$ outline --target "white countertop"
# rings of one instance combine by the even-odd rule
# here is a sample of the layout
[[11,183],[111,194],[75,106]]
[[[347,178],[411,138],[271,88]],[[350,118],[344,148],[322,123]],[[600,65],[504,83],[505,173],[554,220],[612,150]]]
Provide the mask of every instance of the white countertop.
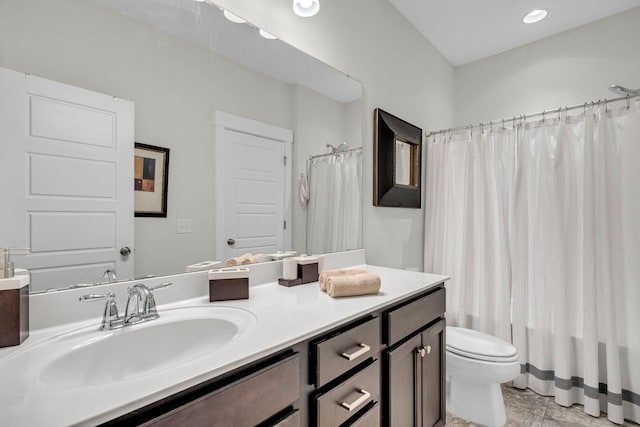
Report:
[[[161,317],[164,310],[195,305],[234,307],[251,312],[256,320],[236,339],[227,344],[224,349],[178,366],[155,373],[103,385],[52,387],[42,383],[37,376],[29,375],[29,371],[37,371],[40,361],[22,354],[43,341],[74,329],[98,326],[96,319],[72,323],[34,331],[21,346],[0,350],[0,423],[4,426],[40,426],[95,425],[125,414],[133,410],[220,375],[312,337],[385,306],[424,291],[448,279],[444,276],[366,265],[352,267],[365,268],[380,275],[382,283],[380,294],[333,299],[319,289],[317,282],[288,288],[273,282],[250,287],[249,299],[211,303],[204,297],[157,306]],[[21,357],[19,375],[14,372],[16,357]],[[135,354],[121,354],[122,358],[135,357]],[[173,345],[167,337],[167,346]]]

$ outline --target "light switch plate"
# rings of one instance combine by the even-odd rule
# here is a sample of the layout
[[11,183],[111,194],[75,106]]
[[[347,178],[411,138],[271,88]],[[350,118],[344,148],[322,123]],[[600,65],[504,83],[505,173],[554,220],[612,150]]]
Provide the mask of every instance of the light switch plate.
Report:
[[192,222],[191,218],[180,218],[178,219],[177,220],[177,234],[187,234],[192,233]]

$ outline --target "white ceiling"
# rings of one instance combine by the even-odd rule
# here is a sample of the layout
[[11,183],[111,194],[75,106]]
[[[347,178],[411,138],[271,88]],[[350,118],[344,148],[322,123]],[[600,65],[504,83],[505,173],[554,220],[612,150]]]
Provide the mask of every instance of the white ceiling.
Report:
[[[632,8],[640,6],[640,0],[389,0],[393,5],[432,43],[452,65],[457,66],[465,64],[515,48]],[[546,19],[536,24],[522,24],[522,17],[533,9],[547,9],[549,13]]]

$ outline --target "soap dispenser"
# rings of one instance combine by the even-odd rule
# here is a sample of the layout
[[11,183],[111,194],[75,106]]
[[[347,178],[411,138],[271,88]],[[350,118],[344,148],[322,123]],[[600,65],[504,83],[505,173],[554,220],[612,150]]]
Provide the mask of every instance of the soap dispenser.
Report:
[[0,347],[5,347],[19,345],[29,336],[29,274],[14,275],[14,266],[10,259],[10,253],[28,253],[28,249],[16,249],[0,248]]

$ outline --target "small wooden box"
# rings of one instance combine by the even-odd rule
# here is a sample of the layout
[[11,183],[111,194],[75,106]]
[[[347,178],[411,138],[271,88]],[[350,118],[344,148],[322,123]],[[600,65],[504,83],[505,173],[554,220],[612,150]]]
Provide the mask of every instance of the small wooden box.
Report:
[[304,264],[298,263],[298,272],[297,276],[301,279],[301,283],[304,284],[313,282],[317,282],[319,277],[318,268],[318,261],[310,263]]
[[232,279],[209,280],[209,302],[232,300],[243,299],[249,299],[249,278],[234,278]]
[[[0,347],[4,347],[20,345],[29,335],[29,291],[28,276],[17,277],[10,279],[2,279],[0,283],[11,280],[18,283],[16,288],[12,289],[1,289],[5,286],[0,286]],[[22,287],[20,283],[25,283]]]
[[209,302],[232,300],[245,299],[249,298],[249,268],[224,268],[217,270],[210,270],[208,275],[209,281]]
[[302,281],[299,277],[295,279],[288,279],[280,278],[278,279],[278,283],[283,286],[289,287],[296,286],[302,284]]

